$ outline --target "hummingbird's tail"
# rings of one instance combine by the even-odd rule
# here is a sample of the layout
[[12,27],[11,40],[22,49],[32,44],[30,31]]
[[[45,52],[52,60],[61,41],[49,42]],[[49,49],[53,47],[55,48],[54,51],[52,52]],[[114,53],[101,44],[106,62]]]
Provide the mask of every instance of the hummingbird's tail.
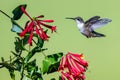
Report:
[[94,37],[105,37],[105,35],[94,31],[91,32],[94,34]]

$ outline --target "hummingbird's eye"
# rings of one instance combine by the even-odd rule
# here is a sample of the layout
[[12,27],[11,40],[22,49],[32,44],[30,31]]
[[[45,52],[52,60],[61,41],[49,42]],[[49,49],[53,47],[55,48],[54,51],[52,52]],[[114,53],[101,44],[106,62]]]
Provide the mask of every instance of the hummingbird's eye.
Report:
[[81,20],[79,18],[76,20]]

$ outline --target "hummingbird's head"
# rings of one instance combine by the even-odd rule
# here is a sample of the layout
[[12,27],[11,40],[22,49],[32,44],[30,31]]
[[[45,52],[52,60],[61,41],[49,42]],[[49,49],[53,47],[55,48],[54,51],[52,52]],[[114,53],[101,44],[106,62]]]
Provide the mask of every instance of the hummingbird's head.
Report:
[[65,19],[71,19],[76,21],[79,22],[83,23],[84,22],[82,18],[78,16],[79,17],[72,18],[68,18],[68,17]]

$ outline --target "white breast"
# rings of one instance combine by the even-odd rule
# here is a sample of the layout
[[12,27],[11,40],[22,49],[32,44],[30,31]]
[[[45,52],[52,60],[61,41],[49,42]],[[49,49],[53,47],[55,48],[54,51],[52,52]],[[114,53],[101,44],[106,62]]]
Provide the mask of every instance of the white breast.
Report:
[[84,23],[77,20],[76,19],[77,26],[80,32],[84,32]]

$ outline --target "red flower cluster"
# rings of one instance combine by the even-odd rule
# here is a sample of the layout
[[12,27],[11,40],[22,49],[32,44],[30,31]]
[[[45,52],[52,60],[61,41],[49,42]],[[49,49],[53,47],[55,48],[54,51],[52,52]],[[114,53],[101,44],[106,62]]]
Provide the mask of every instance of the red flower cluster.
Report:
[[83,54],[76,54],[69,52],[64,56],[62,57],[59,68],[59,72],[60,70],[62,75],[61,76],[62,80],[66,80],[64,79],[71,80],[84,80],[85,78],[84,74],[88,66],[88,65],[87,61],[83,60]]
[[27,22],[25,28],[20,34],[21,37],[24,37],[26,33],[29,33],[30,35],[28,42],[28,44],[32,45],[30,44],[32,44],[33,33],[34,33],[38,35],[39,35],[40,38],[44,40],[48,40],[49,37],[48,36],[43,30],[41,26],[41,25],[47,27],[45,28],[51,29],[52,33],[54,31],[56,31],[56,26],[52,26],[45,24],[45,22],[50,23],[55,22],[52,20],[39,20],[39,18],[43,18],[45,16],[41,15],[37,17],[31,18],[27,12],[25,11],[24,7],[21,7],[22,12],[28,16],[30,20],[31,21]]

